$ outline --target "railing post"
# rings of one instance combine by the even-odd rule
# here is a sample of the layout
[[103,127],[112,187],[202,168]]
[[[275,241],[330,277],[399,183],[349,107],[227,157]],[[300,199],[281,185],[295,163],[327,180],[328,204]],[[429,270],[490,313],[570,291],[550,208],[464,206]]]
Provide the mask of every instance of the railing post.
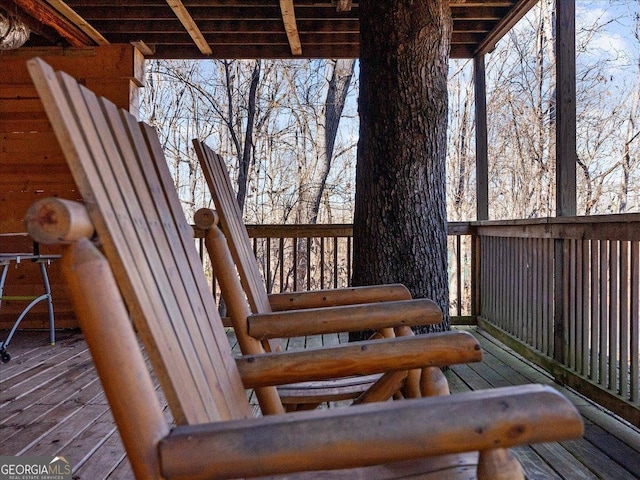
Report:
[[[575,0],[556,2],[556,71],[557,80],[556,99],[556,217],[576,216],[576,87],[575,58]],[[568,273],[565,268],[567,261],[564,241],[556,239],[554,243],[555,285],[554,296],[555,300],[554,331],[554,358],[562,363],[565,359],[565,305],[568,292],[564,278]]]

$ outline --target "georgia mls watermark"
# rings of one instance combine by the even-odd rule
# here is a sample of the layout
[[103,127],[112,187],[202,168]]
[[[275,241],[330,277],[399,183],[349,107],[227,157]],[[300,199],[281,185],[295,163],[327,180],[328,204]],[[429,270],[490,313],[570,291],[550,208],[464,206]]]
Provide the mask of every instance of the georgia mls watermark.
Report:
[[69,462],[65,457],[61,456],[52,457],[48,456],[0,456],[0,480],[72,480],[72,468]]

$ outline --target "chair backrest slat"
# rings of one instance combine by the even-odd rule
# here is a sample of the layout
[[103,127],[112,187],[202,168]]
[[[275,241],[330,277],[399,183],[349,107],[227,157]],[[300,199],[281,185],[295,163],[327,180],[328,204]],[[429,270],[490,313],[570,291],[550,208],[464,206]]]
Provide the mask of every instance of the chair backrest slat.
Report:
[[223,158],[197,139],[193,143],[218,213],[223,231],[228,240],[230,250],[239,273],[252,311],[256,313],[267,313],[271,311],[264,280],[258,268],[248,235],[237,200],[234,196],[231,181]]
[[166,182],[170,177],[157,136],[153,130],[107,100],[97,97],[66,74],[57,74],[39,59],[29,62],[34,80],[100,238],[134,320],[177,422],[195,423],[251,416],[251,411],[221,323],[195,250],[190,227],[184,218],[174,187]]

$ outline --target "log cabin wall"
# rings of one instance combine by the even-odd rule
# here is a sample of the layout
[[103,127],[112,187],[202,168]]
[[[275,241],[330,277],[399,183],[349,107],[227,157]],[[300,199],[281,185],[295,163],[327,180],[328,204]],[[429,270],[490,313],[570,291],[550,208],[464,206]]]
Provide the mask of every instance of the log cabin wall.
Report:
[[[93,91],[112,100],[115,104],[138,115],[138,90],[144,80],[144,59],[141,53],[130,45],[110,45],[90,48],[21,48],[17,50],[0,52],[0,252],[30,252],[33,246],[29,239],[23,236],[10,237],[3,234],[24,232],[23,218],[30,204],[41,197],[52,196],[76,200],[81,199],[76,186],[32,83],[26,67],[26,60],[38,55],[58,70],[63,70],[76,78]],[[29,296],[43,293],[42,279],[37,265],[27,261],[20,264],[19,268],[10,267],[4,290],[4,296]],[[69,328],[77,326],[58,266],[55,262],[48,268],[54,306],[56,327]],[[0,308],[0,328],[10,328],[28,301],[2,301]],[[48,328],[46,304],[41,301],[21,323],[21,328]],[[42,246],[41,253],[58,253],[54,248]]]

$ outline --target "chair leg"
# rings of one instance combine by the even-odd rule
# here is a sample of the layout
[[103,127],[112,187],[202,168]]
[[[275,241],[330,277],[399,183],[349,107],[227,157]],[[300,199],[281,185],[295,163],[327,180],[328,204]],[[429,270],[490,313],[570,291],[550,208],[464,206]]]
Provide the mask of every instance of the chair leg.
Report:
[[478,480],[524,480],[525,476],[522,466],[510,449],[499,448],[497,449],[482,451],[479,454],[479,461],[477,469],[477,476]]
[[407,372],[407,377],[403,392],[406,398],[420,398],[422,397],[420,385],[421,383],[421,369],[414,369]]
[[387,372],[356,399],[354,400],[353,405],[357,404],[386,401],[394,395],[403,385],[407,376],[407,371],[396,371],[394,372]]
[[423,397],[445,395],[449,395],[450,393],[448,382],[442,371],[439,367],[427,367],[422,370],[420,381],[420,389]]

